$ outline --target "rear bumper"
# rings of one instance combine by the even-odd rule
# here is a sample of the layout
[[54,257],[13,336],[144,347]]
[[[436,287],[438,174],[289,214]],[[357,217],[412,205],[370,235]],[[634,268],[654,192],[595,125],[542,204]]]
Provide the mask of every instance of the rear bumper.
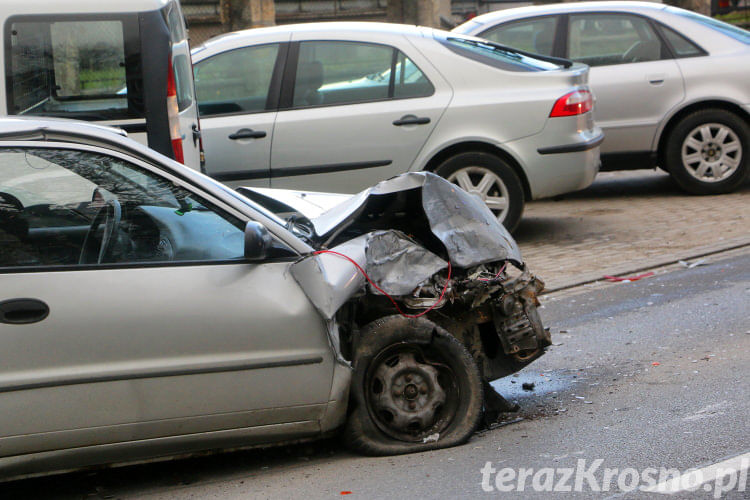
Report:
[[586,151],[596,148],[604,141],[604,134],[603,132],[598,135],[588,140],[571,144],[550,147],[538,148],[537,151],[540,155],[559,154]]
[[[597,126],[590,129],[569,135],[561,140],[561,134],[550,138],[544,134],[539,134],[508,143],[504,146],[510,147],[522,166],[527,178],[532,199],[544,198],[568,193],[586,188],[592,183],[600,167],[600,145],[604,135]],[[557,141],[549,140],[555,138],[559,139]],[[552,145],[547,146],[551,141]]]

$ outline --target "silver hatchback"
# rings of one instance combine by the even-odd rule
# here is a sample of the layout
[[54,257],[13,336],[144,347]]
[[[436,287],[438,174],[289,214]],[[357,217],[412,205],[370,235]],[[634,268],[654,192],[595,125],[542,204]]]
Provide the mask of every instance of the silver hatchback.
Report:
[[0,128],[0,478],[208,450],[314,438],[343,427],[346,443],[368,455],[404,453],[461,444],[471,437],[483,413],[496,415],[504,406],[488,382],[521,369],[543,354],[551,342],[535,308],[543,283],[527,271],[515,242],[482,201],[432,173],[407,173],[377,185],[316,216],[299,213],[271,190],[246,192],[261,204],[112,131],[84,123],[1,119]]
[[503,223],[512,230],[518,223],[526,200],[558,195],[588,187],[599,168],[599,144],[604,137],[592,117],[587,67],[564,60],[532,57],[476,39],[427,28],[381,23],[312,23],[242,31],[214,38],[193,51],[194,70],[208,174],[217,179],[236,185],[354,193],[381,180],[409,171],[433,171],[483,199]]
[[564,3],[504,10],[481,15],[456,28],[454,32],[484,37],[497,43],[536,53],[567,58],[590,65],[590,83],[596,97],[595,119],[607,135],[601,149],[602,171],[660,167],[668,171],[682,188],[696,194],[724,193],[738,188],[747,177],[750,167],[750,32],[689,11],[656,3],[612,1]]

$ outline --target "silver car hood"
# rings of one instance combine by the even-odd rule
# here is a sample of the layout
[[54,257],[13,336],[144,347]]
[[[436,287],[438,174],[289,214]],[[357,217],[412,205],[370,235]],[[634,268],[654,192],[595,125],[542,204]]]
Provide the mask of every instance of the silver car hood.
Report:
[[[509,261],[521,268],[523,263],[520,251],[515,241],[481,199],[436,175],[428,172],[412,172],[382,182],[353,196],[257,188],[243,188],[242,192],[253,191],[291,207],[308,217],[314,229],[315,247],[337,253],[317,253],[304,257],[290,266],[291,273],[323,316],[330,320],[345,302],[365,287],[365,279],[351,263],[355,261],[386,293],[396,296],[404,296],[451,263],[455,267],[466,269],[488,263]],[[324,205],[329,203],[335,205],[323,211]],[[336,254],[346,255],[350,261]]]

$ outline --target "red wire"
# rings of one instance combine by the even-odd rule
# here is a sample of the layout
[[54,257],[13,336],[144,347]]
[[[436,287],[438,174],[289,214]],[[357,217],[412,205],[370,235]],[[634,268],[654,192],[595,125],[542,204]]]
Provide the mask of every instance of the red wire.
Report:
[[420,313],[413,315],[404,313],[400,308],[396,301],[388,294],[375,284],[360,265],[351,258],[341,253],[331,250],[320,250],[313,253],[315,255],[326,253],[334,254],[347,260],[353,264],[357,269],[373,287],[388,298],[401,316],[408,318],[418,318],[426,314],[442,302],[451,277],[451,265],[448,261],[448,274],[446,282],[438,300],[428,308]]

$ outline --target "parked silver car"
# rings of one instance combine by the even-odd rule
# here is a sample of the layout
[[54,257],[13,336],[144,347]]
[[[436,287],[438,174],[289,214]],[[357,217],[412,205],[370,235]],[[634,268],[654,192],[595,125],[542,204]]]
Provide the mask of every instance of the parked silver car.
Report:
[[551,340],[537,313],[537,294],[544,285],[526,270],[515,242],[482,201],[432,173],[408,173],[384,182],[309,218],[269,191],[244,190],[262,205],[109,129],[76,122],[0,118],[0,478],[114,462],[128,462],[192,452],[314,438],[344,426],[345,440],[355,449],[368,454],[404,453],[461,444],[471,436],[482,414],[507,409],[488,381],[513,373],[543,354]]
[[657,3],[614,2],[579,2],[526,7],[493,12],[476,17],[454,29],[456,33],[480,36],[501,44],[536,53],[567,58],[590,65],[590,83],[596,97],[595,118],[607,136],[602,147],[602,170],[653,168],[657,165],[668,172],[683,189],[696,194],[724,193],[738,188],[748,176],[750,167],[750,32],[689,11]]
[[353,193],[386,178],[408,171],[433,171],[481,197],[508,228],[514,228],[521,216],[524,200],[558,195],[587,187],[599,168],[598,146],[603,136],[593,122],[586,67],[554,59],[537,59],[471,38],[427,28],[379,23],[315,23],[249,30],[216,37],[192,51],[208,175],[231,184]]

